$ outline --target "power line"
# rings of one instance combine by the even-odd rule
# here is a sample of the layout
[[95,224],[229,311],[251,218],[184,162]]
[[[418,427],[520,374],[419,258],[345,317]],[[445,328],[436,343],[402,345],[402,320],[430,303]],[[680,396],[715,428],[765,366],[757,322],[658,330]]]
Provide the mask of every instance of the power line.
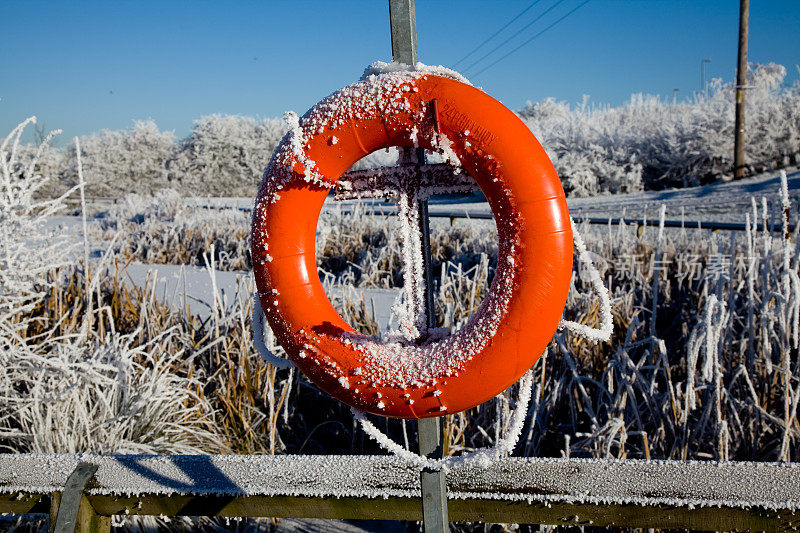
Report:
[[497,46],[467,67],[466,66],[465,72],[467,71],[503,46],[522,32],[538,21],[553,9],[563,2],[565,0],[558,0],[558,1],[533,20]]
[[474,74],[470,75],[471,77],[475,77],[482,73],[517,51],[568,17],[586,4],[591,0],[586,0],[579,5],[551,24],[541,31],[512,50],[495,61]]
[[486,44],[518,19],[535,5],[542,0],[535,0],[531,4],[527,6],[524,10],[514,17],[507,23],[495,32],[489,37],[463,57],[453,64],[453,67],[455,67],[466,59]]

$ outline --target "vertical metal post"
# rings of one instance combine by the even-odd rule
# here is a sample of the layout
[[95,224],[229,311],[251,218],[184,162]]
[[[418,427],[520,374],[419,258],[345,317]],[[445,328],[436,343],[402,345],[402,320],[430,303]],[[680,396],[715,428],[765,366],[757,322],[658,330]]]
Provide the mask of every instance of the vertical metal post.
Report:
[[392,54],[394,61],[407,64],[412,66],[416,64],[418,57],[414,0],[389,0]]
[[734,179],[740,179],[744,177],[745,171],[745,97],[747,62],[748,23],[749,17],[749,0],[740,0],[739,36],[738,43],[738,55],[736,89],[735,126],[734,167]]
[[[427,199],[418,199],[419,229],[421,236],[421,242],[423,254],[423,271],[425,279],[425,297],[424,301],[425,305],[426,321],[427,330],[430,330],[436,326],[433,289],[433,283],[431,263],[431,251],[429,222],[428,203]],[[418,149],[418,160],[421,165],[425,163],[424,149]]]
[[707,98],[707,85],[705,79],[705,67],[706,63],[710,62],[712,59],[701,59],[701,78],[700,91],[703,96]]
[[[434,471],[425,469],[420,475],[423,505],[423,521],[426,533],[443,533],[449,531],[446,479],[443,471]],[[442,445],[440,437],[442,433],[441,423],[442,417],[421,418],[418,422],[418,431],[419,451],[421,455],[438,458],[442,456]]]
[[[389,0],[392,52],[394,61],[414,66],[418,59],[414,0]],[[422,495],[424,525],[426,533],[443,533],[449,530],[445,477],[444,472],[424,470],[420,475]],[[423,262],[423,269],[425,277],[425,301],[426,323],[429,330],[436,325],[434,312],[428,210],[427,199],[418,199],[419,227],[421,238]],[[418,438],[420,454],[434,458],[442,457],[441,432],[441,419],[436,417],[418,420]],[[418,149],[417,154],[417,164],[424,164],[424,150]]]

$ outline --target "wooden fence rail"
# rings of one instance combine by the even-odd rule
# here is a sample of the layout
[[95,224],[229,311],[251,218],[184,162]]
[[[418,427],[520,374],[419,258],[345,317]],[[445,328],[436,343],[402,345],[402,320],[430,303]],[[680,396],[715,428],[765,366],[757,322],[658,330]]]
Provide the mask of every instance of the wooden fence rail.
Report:
[[[0,454],[0,513],[49,513],[56,531],[109,531],[111,515],[141,515],[420,520],[422,516],[418,470],[395,457],[378,456],[204,456],[64,455]],[[449,520],[568,525],[621,526],[655,528],[685,528],[701,530],[786,531],[800,528],[800,464],[571,459],[533,459],[513,458],[492,461],[486,465],[463,465],[447,472]]]

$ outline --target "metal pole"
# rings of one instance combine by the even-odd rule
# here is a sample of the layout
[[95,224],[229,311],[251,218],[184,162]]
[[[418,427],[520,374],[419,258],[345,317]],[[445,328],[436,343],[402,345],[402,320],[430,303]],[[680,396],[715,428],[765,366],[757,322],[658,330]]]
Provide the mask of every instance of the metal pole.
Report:
[[[420,475],[423,505],[423,522],[426,533],[443,533],[449,531],[446,479],[444,472],[440,471],[434,471],[426,469],[422,471]],[[442,445],[440,437],[442,434],[441,417],[422,418],[418,422],[418,433],[419,453],[427,457],[438,458],[442,457]]]
[[415,12],[415,7],[414,0],[389,0],[391,32],[392,55],[394,61],[407,64],[412,66],[416,64],[418,57]]
[[[415,8],[414,0],[389,0],[392,52],[394,61],[414,66],[418,60],[416,33]],[[444,533],[449,530],[445,476],[443,471],[431,471],[426,469],[420,475],[425,533]],[[435,326],[432,279],[430,265],[431,257],[427,200],[418,199],[419,227],[421,238],[423,261],[423,269],[425,276],[425,301],[426,323],[429,329]],[[428,457],[437,458],[442,456],[441,435],[441,419],[437,417],[419,419],[418,424],[419,453]],[[424,150],[418,149],[417,154],[417,164],[424,164]],[[408,160],[410,153],[406,153],[400,160]]]
[[740,0],[739,36],[738,43],[738,56],[736,90],[735,127],[734,158],[734,179],[740,179],[744,177],[745,171],[745,97],[747,62],[748,23],[749,17],[749,0]]
[[[423,254],[423,271],[425,279],[425,298],[424,298],[426,318],[426,326],[428,331],[436,327],[433,288],[433,281],[431,263],[431,252],[428,203],[427,199],[418,199],[417,206],[418,209],[419,229],[421,236],[421,242]],[[420,148],[416,151],[419,165],[425,164],[425,160],[424,149]]]
[[701,92],[705,98],[707,95],[707,87],[705,79],[705,67],[706,63],[710,62],[710,59],[702,59],[701,62]]

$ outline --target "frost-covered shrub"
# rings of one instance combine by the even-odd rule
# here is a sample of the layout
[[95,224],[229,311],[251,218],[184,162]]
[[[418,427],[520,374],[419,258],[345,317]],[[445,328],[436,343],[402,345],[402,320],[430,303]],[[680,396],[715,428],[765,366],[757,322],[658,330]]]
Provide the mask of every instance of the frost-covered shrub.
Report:
[[[733,86],[714,79],[706,96],[698,94],[691,101],[671,104],[655,96],[636,94],[620,107],[591,106],[586,99],[575,107],[551,98],[528,106],[518,113],[545,148],[570,195],[579,196],[697,185],[732,176],[735,90]],[[287,128],[281,120],[210,114],[197,121],[189,137],[177,142],[171,132],[160,132],[152,121],[138,122],[128,131],[104,131],[81,139],[89,196],[123,196],[130,192],[151,193],[169,186],[184,195],[254,197],[265,165]],[[750,65],[746,100],[747,162],[753,172],[800,161],[800,82],[789,87],[783,86],[786,70],[782,65]],[[76,183],[73,148],[47,152],[40,157],[37,169],[43,176],[58,176],[59,186],[49,187],[46,193],[61,192]],[[355,163],[354,169],[391,165],[397,161],[397,150],[380,150]],[[19,157],[26,161],[35,152],[35,147],[20,147]]]
[[594,127],[592,120],[599,111],[589,108],[585,99],[582,105],[574,110],[568,104],[549,98],[541,102],[530,105],[518,113],[544,146],[568,194],[575,196],[588,196],[604,192],[629,192],[642,190],[642,167],[637,161],[636,154],[605,137],[612,128],[597,131],[600,124]]
[[[794,156],[796,162],[796,157],[800,150],[800,83],[796,83],[787,90],[782,90],[781,86],[786,74],[786,69],[781,65],[772,63],[767,65],[759,65],[750,69],[746,97],[747,108],[746,127],[748,163],[757,169],[770,166],[771,162],[780,157]],[[734,97],[733,89],[729,86],[725,88],[732,99]]]
[[[89,341],[79,335],[56,342],[33,345],[18,343],[8,350],[0,350],[0,383],[4,384],[0,402],[0,430],[4,447],[15,452],[51,453],[206,453],[225,450],[214,427],[213,411],[207,400],[199,398],[197,380],[178,374],[181,351],[170,354],[160,353],[159,348],[166,342],[139,344],[137,334],[122,335],[114,333],[99,342]],[[165,331],[166,337],[175,336],[175,331]]]
[[[214,410],[200,394],[201,383],[181,369],[187,336],[174,326],[163,331],[155,331],[141,312],[148,302],[122,302],[119,287],[100,286],[109,279],[101,269],[93,270],[85,263],[77,263],[68,239],[43,227],[44,220],[63,206],[63,196],[47,202],[35,198],[49,180],[38,173],[40,154],[46,152],[48,137],[35,154],[22,161],[19,156],[19,138],[26,125],[36,121],[33,117],[13,130],[0,145],[0,449],[16,452],[132,452],[137,453],[227,451],[213,425]],[[143,318],[137,322],[128,319],[139,311]]]
[[29,143],[31,144],[19,144],[17,151],[16,158],[20,166],[27,167],[33,164],[32,170],[34,174],[47,178],[47,187],[36,190],[35,197],[40,198],[55,198],[63,194],[71,188],[67,181],[61,179],[64,171],[70,166],[67,150],[54,148],[48,145]]
[[269,158],[287,130],[285,124],[279,119],[255,119],[248,117],[215,114],[203,117],[197,121],[190,136],[181,143],[170,169],[178,188],[185,194],[221,196],[254,196]]
[[[161,132],[152,120],[135,122],[131,129],[115,131],[104,130],[81,139],[80,144],[83,170],[87,185],[86,194],[90,196],[120,196],[129,192],[152,193],[169,186],[168,163],[174,156],[175,148],[174,134],[170,131]],[[75,163],[75,150],[74,145],[66,150],[65,167],[61,172],[60,181],[70,186],[76,184],[78,179]]]

